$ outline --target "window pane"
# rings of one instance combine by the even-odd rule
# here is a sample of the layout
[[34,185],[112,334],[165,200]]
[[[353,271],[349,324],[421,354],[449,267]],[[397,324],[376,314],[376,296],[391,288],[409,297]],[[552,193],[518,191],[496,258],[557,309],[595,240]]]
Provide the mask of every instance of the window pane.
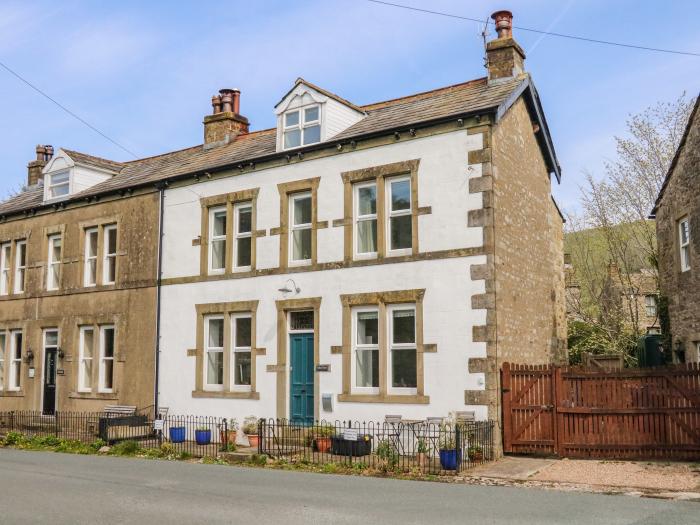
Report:
[[213,348],[222,348],[224,345],[224,332],[223,319],[219,318],[215,319],[209,319],[209,325],[208,347]]
[[45,341],[45,345],[48,346],[57,346],[58,342],[58,333],[55,331],[48,331],[46,332]]
[[92,389],[92,359],[84,359],[81,363],[81,388],[86,389]]
[[311,229],[305,229],[303,230],[298,230],[293,232],[293,260],[299,261],[300,260],[307,260],[311,259]]
[[304,144],[311,144],[315,143],[320,142],[320,126],[315,124],[314,126],[306,127],[304,130]]
[[251,385],[251,352],[236,352],[234,359],[234,380],[236,385]]
[[681,244],[685,244],[688,242],[689,236],[689,225],[688,221],[683,220],[680,224],[681,242]]
[[415,310],[393,310],[393,343],[398,344],[411,344],[415,343]]
[[222,385],[223,383],[223,352],[207,352],[207,384]]
[[358,188],[358,214],[362,216],[363,215],[376,214],[376,184],[371,186],[366,186]]
[[54,198],[66,195],[69,193],[69,185],[67,184],[63,184],[56,186],[52,186],[50,189],[50,198]]
[[109,358],[114,356],[114,328],[105,328],[104,331],[104,351],[103,356]]
[[376,218],[371,220],[365,220],[358,222],[357,226],[358,244],[357,249],[358,253],[373,253],[377,251],[377,222]]
[[113,360],[110,359],[103,361],[104,371],[104,383],[103,387],[106,389],[113,389]]
[[91,284],[95,284],[96,282],[96,263],[97,265],[96,259],[91,259],[88,263],[88,283]]
[[293,216],[294,220],[294,225],[306,224],[310,224],[312,219],[312,199],[310,195],[307,196],[293,199],[294,212]]
[[55,174],[51,176],[51,185],[55,185],[66,182],[69,180],[69,173],[67,172],[62,172],[64,173]]
[[93,330],[85,330],[83,333],[83,358],[89,358],[93,357],[94,339],[94,334]]
[[22,243],[23,244],[18,244],[17,248],[18,250],[18,257],[17,261],[19,266],[26,266],[26,244]]
[[315,107],[306,108],[304,117],[305,123],[308,123],[313,121],[317,121],[319,118],[319,107],[317,106],[313,106]]
[[299,123],[299,113],[298,111],[294,111],[285,114],[285,125],[286,127],[298,125]]
[[116,259],[113,257],[109,257],[106,261],[107,266],[106,269],[106,282],[113,283],[116,279]]
[[392,387],[397,388],[416,388],[417,384],[416,365],[416,349],[409,350],[392,350]]
[[291,312],[290,317],[290,328],[293,330],[312,330],[314,327],[314,311],[298,311],[296,312]]
[[235,343],[235,347],[251,347],[251,335],[252,319],[249,317],[241,317],[235,319],[236,326]]
[[88,232],[88,257],[92,257],[97,255],[97,246],[98,236],[96,231]]
[[107,235],[107,252],[111,254],[116,253],[117,249],[116,245],[117,245],[117,229],[106,229]]
[[246,233],[251,232],[252,226],[252,208],[240,208],[238,212],[238,233]]
[[59,262],[61,257],[61,240],[62,239],[58,238],[52,240],[52,253],[51,257],[53,262]]
[[379,385],[379,374],[378,372],[379,350],[358,350],[356,353],[356,387],[373,387],[377,388]]
[[226,242],[224,239],[212,241],[212,269],[221,269],[225,267],[225,250]]
[[226,211],[221,211],[219,212],[215,212],[213,218],[213,235],[218,237],[226,235]]
[[57,287],[59,278],[59,265],[57,264],[52,264],[49,270],[50,274],[50,285],[48,285],[52,288]]
[[410,209],[410,180],[402,180],[400,181],[391,182],[391,210],[394,211]]
[[357,312],[357,344],[378,344],[378,312]]
[[236,266],[239,267],[246,267],[251,265],[251,246],[252,240],[250,236],[246,238],[238,239],[237,243]]
[[301,130],[297,129],[292,130],[284,132],[284,148],[292,148],[300,146],[301,142]]
[[412,248],[412,215],[403,215],[405,216],[392,217],[390,221],[391,249],[394,250]]

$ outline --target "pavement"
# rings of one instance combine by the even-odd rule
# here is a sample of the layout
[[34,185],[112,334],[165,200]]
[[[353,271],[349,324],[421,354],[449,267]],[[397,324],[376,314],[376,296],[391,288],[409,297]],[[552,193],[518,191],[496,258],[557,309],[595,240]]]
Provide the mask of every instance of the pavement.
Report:
[[453,483],[434,483],[354,476],[345,476],[144,459],[75,455],[0,449],[0,522],[4,525],[32,523],[71,524],[136,523],[161,524],[197,523],[312,524],[469,524],[665,524],[700,524],[700,506],[696,503],[572,492],[547,491],[514,487],[493,487]]
[[543,458],[520,456],[507,456],[493,462],[471,469],[462,481],[485,485],[512,485],[545,488],[621,494],[668,499],[700,501],[700,464],[694,463],[647,461],[579,460]]

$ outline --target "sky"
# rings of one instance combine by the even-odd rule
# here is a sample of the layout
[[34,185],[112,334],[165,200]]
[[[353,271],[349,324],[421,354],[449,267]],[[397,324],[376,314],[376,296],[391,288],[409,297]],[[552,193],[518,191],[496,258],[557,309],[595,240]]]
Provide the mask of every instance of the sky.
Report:
[[[211,96],[224,86],[241,89],[241,112],[251,121],[251,131],[275,126],[273,107],[300,76],[359,105],[389,99],[485,76],[481,24],[355,0],[286,0],[170,2],[93,2],[79,1],[41,2],[0,0],[0,61],[140,158],[202,143],[202,118],[211,111]],[[585,171],[602,178],[604,162],[615,155],[614,136],[624,135],[626,118],[659,101],[673,101],[684,92],[694,98],[700,89],[700,58],[630,49],[546,36],[515,29],[514,36],[527,53],[526,66],[538,88],[562,170],[562,183],[552,189],[562,209],[575,212]],[[696,1],[511,0],[507,1],[393,0],[397,3],[484,20],[499,8],[514,12],[514,25],[617,42],[700,53],[700,3]],[[130,160],[130,155],[60,109],[4,70],[0,69],[0,119],[1,197],[22,186],[26,179],[26,163],[34,158],[35,144],[49,144],[116,160]]]

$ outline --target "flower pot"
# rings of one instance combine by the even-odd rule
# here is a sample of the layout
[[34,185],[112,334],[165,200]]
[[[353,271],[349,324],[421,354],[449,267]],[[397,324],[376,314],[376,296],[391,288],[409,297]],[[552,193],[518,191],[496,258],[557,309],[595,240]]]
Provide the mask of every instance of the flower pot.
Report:
[[458,450],[454,449],[440,449],[439,454],[441,467],[445,470],[457,470],[459,462],[459,454]]
[[197,445],[209,445],[211,442],[211,430],[207,429],[208,430],[195,430],[195,438]]
[[330,437],[316,437],[315,440],[316,448],[318,452],[323,453],[327,452],[331,447],[332,442]]
[[169,435],[171,443],[181,443],[185,442],[186,438],[186,427],[182,426],[169,427]]
[[237,433],[238,432],[229,430],[230,431],[226,432],[222,430],[221,432],[220,430],[220,442],[223,444],[234,444],[235,446],[236,441]]
[[258,448],[259,444],[259,435],[257,434],[251,434],[247,436],[249,440],[250,446],[250,447],[254,448]]

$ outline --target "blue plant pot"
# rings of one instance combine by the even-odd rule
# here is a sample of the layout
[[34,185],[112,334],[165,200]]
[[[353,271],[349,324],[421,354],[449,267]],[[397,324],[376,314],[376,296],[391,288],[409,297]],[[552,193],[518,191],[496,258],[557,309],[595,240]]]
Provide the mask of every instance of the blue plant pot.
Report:
[[441,465],[444,470],[457,470],[460,458],[459,450],[454,449],[440,449],[439,453],[440,461]]
[[173,443],[181,443],[185,442],[186,438],[186,427],[182,426],[176,427],[169,427],[169,433],[170,441]]
[[195,430],[195,440],[198,445],[207,445],[211,443],[211,430]]

